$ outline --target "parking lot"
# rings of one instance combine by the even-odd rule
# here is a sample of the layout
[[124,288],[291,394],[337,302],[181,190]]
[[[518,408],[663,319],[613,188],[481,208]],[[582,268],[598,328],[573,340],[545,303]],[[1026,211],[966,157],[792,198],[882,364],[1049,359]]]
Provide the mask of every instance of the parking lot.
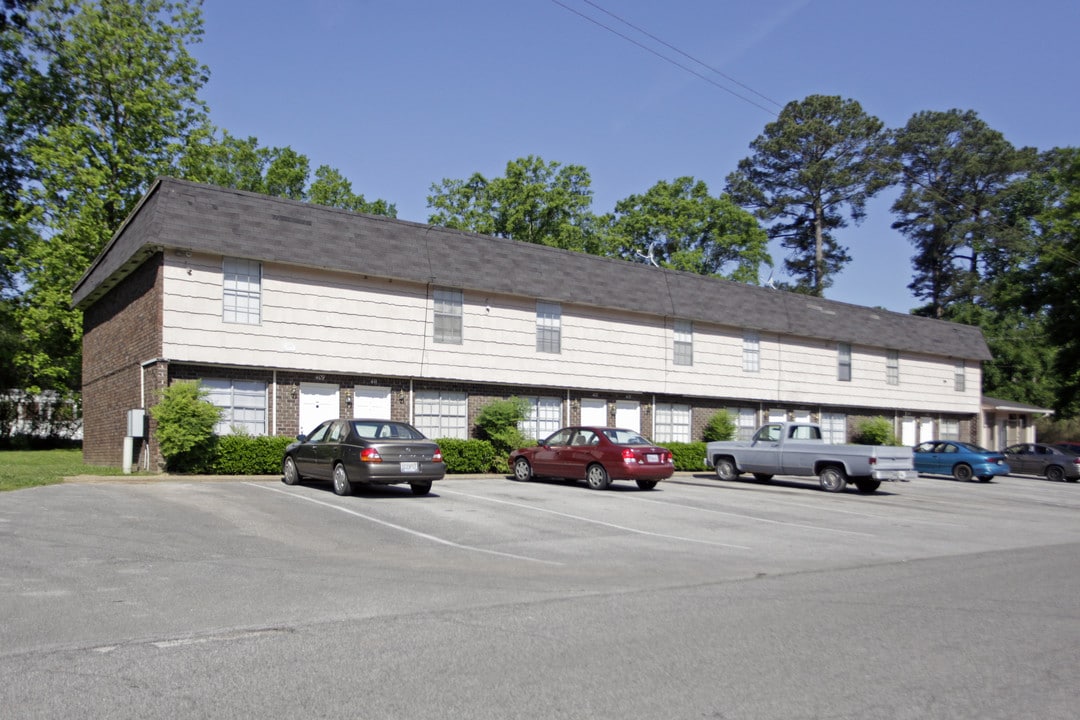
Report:
[[68,484],[3,494],[0,501],[0,707],[12,718],[339,717],[392,718],[968,718],[1075,718],[1080,652],[1080,485],[1009,476],[984,484],[931,478],[886,485],[875,495],[823,493],[813,483],[779,478],[771,483],[719,482],[710,473],[680,474],[649,492],[624,483],[600,493],[572,483],[450,477],[419,498],[404,485],[337,497],[328,485],[286,486],[276,480]]

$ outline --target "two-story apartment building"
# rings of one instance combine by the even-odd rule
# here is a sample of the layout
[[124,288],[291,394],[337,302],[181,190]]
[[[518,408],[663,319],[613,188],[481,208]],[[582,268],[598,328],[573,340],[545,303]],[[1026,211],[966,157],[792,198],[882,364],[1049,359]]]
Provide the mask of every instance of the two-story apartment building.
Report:
[[[980,329],[617,260],[171,179],[158,179],[73,291],[73,304],[84,311],[83,391],[85,460],[97,464],[121,465],[127,410],[152,407],[163,388],[176,379],[199,379],[224,411],[220,432],[240,427],[254,433],[294,435],[331,416],[383,416],[410,421],[431,437],[469,437],[477,412],[494,398],[528,397],[533,409],[525,431],[539,438],[567,423],[615,424],[638,429],[659,442],[700,440],[703,425],[722,408],[734,413],[742,435],[761,422],[782,417],[820,421],[834,441],[845,441],[858,418],[887,416],[906,444],[933,436],[975,439],[979,431],[981,363],[991,357]],[[141,445],[139,463],[152,468],[158,464],[151,423],[150,441]]]

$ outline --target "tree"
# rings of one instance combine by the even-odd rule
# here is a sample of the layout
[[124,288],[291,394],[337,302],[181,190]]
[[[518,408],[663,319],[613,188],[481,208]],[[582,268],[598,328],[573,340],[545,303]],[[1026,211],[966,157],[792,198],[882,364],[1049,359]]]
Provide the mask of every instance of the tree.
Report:
[[163,391],[161,400],[149,410],[157,425],[155,435],[168,469],[183,472],[198,472],[213,462],[214,430],[222,411],[206,399],[208,394],[196,381],[177,381]]
[[1080,294],[1076,290],[1080,285],[1080,148],[1053,149],[1044,156],[1046,167],[1040,175],[1045,191],[1045,209],[1034,219],[1040,247],[1035,268],[1035,280],[1025,285],[1029,292],[1027,303],[1029,308],[1042,308],[1046,311],[1048,336],[1058,348],[1053,364],[1059,385],[1055,397],[1054,408],[1064,417],[1080,415],[1080,336],[1076,331],[1076,322],[1080,315]]
[[17,270],[25,287],[15,313],[25,342],[14,360],[26,374],[31,386],[71,391],[80,387],[81,317],[70,308],[70,290],[155,177],[172,169],[193,130],[205,122],[205,107],[196,95],[208,76],[186,48],[202,36],[201,9],[187,0],[46,0],[30,13],[20,61],[9,86],[14,102],[35,118],[18,150],[27,175],[23,184],[31,211],[24,213],[34,234],[23,239]]
[[893,180],[887,156],[888,135],[880,120],[865,113],[858,102],[834,96],[811,95],[802,101],[788,103],[775,121],[766,125],[764,132],[749,145],[755,153],[739,162],[738,169],[727,177],[727,192],[742,206],[752,209],[762,220],[775,222],[767,228],[770,239],[778,239],[791,253],[784,267],[795,280],[792,289],[821,297],[836,275],[850,259],[846,249],[837,242],[835,231],[846,226],[845,209],[853,222],[862,222],[867,201]]
[[213,129],[205,128],[198,133],[180,162],[181,177],[192,181],[306,201],[352,211],[396,217],[396,205],[380,199],[369,202],[364,197],[353,193],[351,184],[337,169],[324,165],[316,169],[313,180],[309,186],[310,160],[290,147],[261,148],[256,137],[241,139],[222,129],[220,139],[215,138]]
[[599,254],[604,247],[595,227],[595,219],[590,210],[592,197],[590,177],[584,167],[575,165],[562,166],[559,162],[548,163],[534,155],[508,162],[505,177],[488,180],[477,172],[467,180],[446,179],[430,187],[427,205],[434,210],[427,221],[432,224],[555,247]]
[[752,215],[738,207],[729,196],[711,197],[705,182],[682,176],[672,182],[660,181],[642,195],[632,195],[616,204],[615,213],[607,219],[615,252],[629,260],[652,259],[661,266],[707,275],[721,275],[734,280],[757,284],[760,264],[772,264],[767,248],[768,237]]
[[1019,213],[1010,213],[1010,191],[1034,163],[1035,155],[1032,149],[1016,150],[1000,133],[990,128],[972,111],[951,110],[946,112],[919,112],[896,134],[892,152],[899,164],[901,192],[891,209],[898,219],[892,224],[916,246],[913,282],[908,286],[916,296],[929,302],[923,313],[939,318],[946,317],[946,308],[953,302],[975,301],[984,288],[987,275],[1011,271],[1016,257],[1025,257],[1023,242],[1025,235]]

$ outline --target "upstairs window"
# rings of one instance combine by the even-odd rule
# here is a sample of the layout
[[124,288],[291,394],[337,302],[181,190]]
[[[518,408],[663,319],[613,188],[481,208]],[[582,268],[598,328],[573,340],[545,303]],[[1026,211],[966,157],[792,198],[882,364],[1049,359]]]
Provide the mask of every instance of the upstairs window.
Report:
[[958,392],[964,392],[966,389],[966,364],[964,360],[957,360],[955,364],[954,375],[954,390]]
[[551,353],[561,353],[561,306],[556,303],[537,301],[536,348],[538,352]]
[[683,321],[675,320],[674,332],[673,363],[676,365],[689,366],[693,366],[693,324],[689,321]]
[[229,257],[223,259],[223,321],[228,323],[261,324],[261,262]]
[[435,289],[434,294],[434,334],[433,339],[435,343],[461,344],[463,335],[462,329],[463,323],[463,295],[461,290]]
[[744,332],[743,345],[743,371],[755,373],[760,371],[760,338],[757,331],[748,330]]
[[887,383],[890,385],[899,385],[899,350],[887,350],[887,359],[886,363],[887,375]]
[[848,343],[838,343],[838,381],[851,381],[852,373],[852,368],[851,345]]

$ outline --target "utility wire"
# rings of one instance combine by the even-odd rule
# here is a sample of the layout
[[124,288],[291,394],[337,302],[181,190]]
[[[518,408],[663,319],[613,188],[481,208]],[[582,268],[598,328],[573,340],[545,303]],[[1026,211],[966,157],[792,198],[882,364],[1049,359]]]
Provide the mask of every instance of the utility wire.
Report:
[[778,115],[776,111],[736,92],[692,68],[673,59],[604,23],[558,0],[551,0],[551,2],[625,40],[654,55],[668,63],[703,80],[717,88],[726,92],[774,116]]

